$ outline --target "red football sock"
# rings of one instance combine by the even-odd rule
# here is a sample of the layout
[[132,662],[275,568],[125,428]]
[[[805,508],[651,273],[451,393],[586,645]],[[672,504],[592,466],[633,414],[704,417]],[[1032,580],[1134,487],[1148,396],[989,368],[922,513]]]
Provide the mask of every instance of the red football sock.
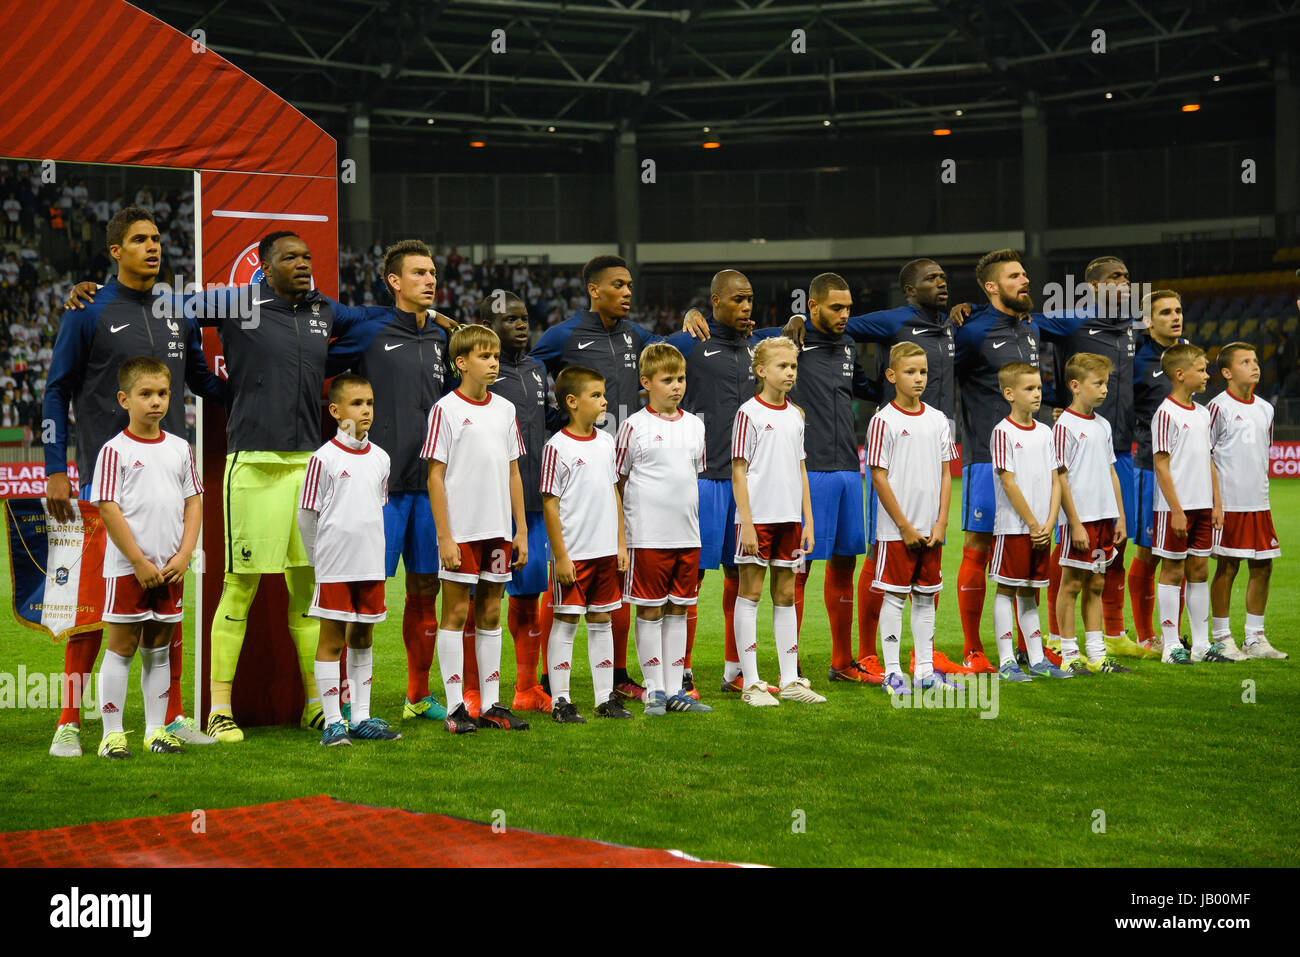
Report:
[[165,724],[169,724],[183,715],[183,698],[181,688],[181,683],[183,667],[183,631],[181,622],[177,622],[174,629],[169,650],[170,680],[168,707],[165,719]]
[[1135,556],[1129,570],[1128,579],[1128,587],[1135,630],[1138,640],[1150,643],[1155,637],[1152,621],[1155,599],[1155,575],[1157,564],[1153,561],[1148,562],[1139,557]]
[[515,648],[516,669],[515,686],[517,692],[525,691],[537,686],[537,671],[539,648],[541,642],[540,615],[537,597],[508,596],[507,623]]
[[553,579],[548,582],[548,589],[541,597],[538,612],[538,627],[540,635],[539,655],[543,671],[548,672],[548,654],[549,638],[554,618],[554,600]]
[[858,579],[857,589],[858,611],[858,660],[868,656],[876,656],[878,652],[876,644],[879,618],[883,602],[884,592],[871,587],[874,580],[874,567],[869,561],[862,569]]
[[[1059,593],[1061,578],[1060,560],[1063,550],[1063,542],[1057,542],[1049,559],[1048,600],[1049,634],[1054,635],[1060,634],[1056,608],[1057,597]],[[1068,535],[1068,529],[1064,533]]]
[[436,597],[408,592],[402,623],[402,635],[406,651],[408,670],[407,699],[414,704],[429,695],[429,673],[433,662],[436,645],[437,620],[436,613]]
[[625,603],[611,613],[611,621],[614,640],[614,659],[615,671],[626,671],[628,638],[631,625],[631,606]]
[[797,631],[802,632],[802,620],[804,608],[804,597],[806,584],[808,577],[808,572],[796,572],[794,605],[796,612],[796,621]]
[[1106,569],[1102,599],[1103,605],[1104,631],[1105,635],[1118,636],[1124,632],[1124,597],[1125,573],[1123,560],[1125,548],[1123,543],[1117,547],[1115,558]]
[[724,662],[739,663],[739,656],[736,646],[734,628],[734,613],[735,605],[738,595],[738,577],[724,577],[723,605],[724,625]]
[[963,656],[977,651],[983,653],[983,648],[979,633],[986,591],[986,569],[989,559],[989,551],[964,547],[958,574],[958,604],[964,643]]
[[475,620],[473,600],[472,595],[467,611],[467,617],[462,636],[464,661],[462,678],[463,682],[462,686],[465,691],[479,692],[480,688],[475,641]]
[[838,567],[828,562],[825,571],[823,597],[829,620],[832,642],[832,668],[839,670],[847,669],[852,661],[852,646],[854,586],[854,567]]
[[[89,688],[93,677],[94,666],[102,643],[102,631],[96,631],[68,639],[65,644],[65,658],[64,675],[81,675],[80,689],[82,693]],[[71,700],[65,700],[60,713],[59,724],[75,723],[81,725],[81,694],[76,692],[76,685],[69,685]]]

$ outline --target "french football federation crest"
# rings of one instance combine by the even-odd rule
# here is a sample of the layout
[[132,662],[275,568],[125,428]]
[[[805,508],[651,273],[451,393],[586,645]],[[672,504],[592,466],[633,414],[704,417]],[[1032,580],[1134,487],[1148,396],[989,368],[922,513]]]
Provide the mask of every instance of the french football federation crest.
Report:
[[625,332],[623,335],[627,347],[630,348],[632,347],[632,338],[630,334]]
[[538,386],[542,386],[542,379],[539,373],[535,369],[532,374]]

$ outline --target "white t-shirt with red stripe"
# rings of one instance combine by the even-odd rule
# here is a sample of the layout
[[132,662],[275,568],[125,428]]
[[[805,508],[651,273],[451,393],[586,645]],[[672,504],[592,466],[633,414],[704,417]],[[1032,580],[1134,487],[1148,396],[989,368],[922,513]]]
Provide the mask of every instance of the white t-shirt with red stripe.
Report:
[[[1067,468],[1066,477],[1076,511],[1082,523],[1119,518],[1119,508],[1115,497],[1110,468],[1116,460],[1113,449],[1112,430],[1108,421],[1094,412],[1086,416],[1066,408],[1052,429],[1058,466]],[[1069,524],[1063,507],[1059,513],[1058,524]]]
[[[940,410],[923,402],[916,412],[904,411],[892,400],[879,409],[870,421],[867,432],[866,467],[886,469],[890,487],[908,522],[923,535],[928,534],[938,519],[942,471],[955,456],[948,419]],[[877,502],[876,537],[877,541],[902,541],[901,531],[882,504]]]
[[802,495],[803,483],[800,463],[805,459],[803,414],[787,399],[782,406],[774,406],[757,396],[740,405],[733,426],[732,457],[747,460],[746,485],[750,504],[751,520],[755,525],[802,521]]
[[616,555],[618,551],[618,504],[615,486],[618,476],[615,464],[615,441],[608,432],[596,427],[590,436],[580,437],[563,428],[548,440],[543,453],[541,493],[558,497],[561,529],[566,549],[572,561]]
[[[160,569],[175,555],[183,540],[185,499],[203,492],[192,451],[185,439],[162,430],[157,440],[135,437],[128,429],[117,434],[102,447],[95,466],[91,500],[98,503],[112,502],[118,505],[137,545],[147,559]],[[110,539],[106,543],[103,570],[104,578],[114,578],[135,573],[130,562]]]
[[1253,393],[1250,401],[1241,401],[1225,390],[1207,403],[1211,421],[1212,458],[1217,470],[1224,512],[1251,512],[1270,510],[1269,491],[1269,452],[1272,441],[1274,414],[1273,405]]
[[1053,475],[1058,465],[1054,450],[1052,429],[1036,419],[1030,426],[1023,426],[1006,417],[994,427],[990,444],[992,459],[996,507],[994,527],[994,535],[1029,535],[1029,527],[1011,504],[996,470],[1011,472],[1031,512],[1042,524],[1054,517],[1049,515]]
[[[1180,506],[1184,511],[1213,507],[1213,490],[1211,474],[1212,447],[1210,414],[1206,408],[1196,403],[1184,405],[1169,397],[1158,408],[1152,420],[1153,454],[1168,453],[1171,475]],[[1154,491],[1154,511],[1172,511],[1157,480]]]
[[680,409],[669,419],[646,406],[625,419],[616,438],[616,465],[619,476],[627,476],[623,499],[627,545],[631,548],[695,548],[700,546],[697,474],[705,470],[705,426],[697,416]]
[[386,578],[384,509],[388,496],[390,458],[385,451],[367,440],[360,442],[342,431],[314,453],[308,463],[299,507],[315,512],[319,515],[313,558],[316,581],[322,583],[377,581]]
[[445,483],[451,537],[458,543],[495,539],[512,540],[512,513],[510,497],[510,463],[525,453],[514,404],[491,391],[483,400],[471,400],[455,389],[437,401],[430,412],[426,438],[420,458],[446,463]]

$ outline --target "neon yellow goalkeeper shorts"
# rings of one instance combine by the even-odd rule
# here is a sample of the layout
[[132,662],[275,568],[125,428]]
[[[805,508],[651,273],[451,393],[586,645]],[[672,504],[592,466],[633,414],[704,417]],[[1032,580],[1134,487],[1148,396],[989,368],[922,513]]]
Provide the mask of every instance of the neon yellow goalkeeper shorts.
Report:
[[297,524],[297,512],[310,452],[245,452],[227,454],[222,490],[225,521],[225,571],[236,573],[281,573],[288,567],[310,565]]

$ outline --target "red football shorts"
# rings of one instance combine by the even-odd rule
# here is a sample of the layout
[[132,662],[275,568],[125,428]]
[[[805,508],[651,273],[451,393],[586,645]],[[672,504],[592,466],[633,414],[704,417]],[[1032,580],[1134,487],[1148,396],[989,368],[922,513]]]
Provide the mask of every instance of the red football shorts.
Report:
[[700,549],[696,547],[669,549],[643,548],[629,549],[629,565],[624,577],[623,596],[628,603],[641,606],[655,607],[670,602],[676,605],[694,605],[697,600],[699,584],[698,570]]
[[1214,540],[1211,508],[1186,510],[1187,532],[1185,536],[1176,535],[1170,527],[1170,511],[1158,511],[1154,512],[1154,528],[1152,552],[1157,557],[1181,560],[1190,555],[1204,557],[1210,556]]
[[142,586],[133,574],[105,579],[105,593],[103,621],[111,623],[130,623],[154,620],[168,622],[177,622],[183,619],[183,581],[147,589]]
[[576,580],[570,585],[560,585],[552,564],[553,600],[554,612],[558,614],[583,615],[587,613],[611,612],[621,607],[623,600],[620,577],[617,565],[617,556],[611,555],[590,559],[574,560]]
[[1058,532],[1062,547],[1059,565],[1097,573],[1103,572],[1115,558],[1114,533],[1115,519],[1102,519],[1084,523],[1084,528],[1088,536],[1088,548],[1082,551],[1073,548],[1068,525],[1059,526]]
[[755,525],[758,546],[757,555],[743,555],[741,549],[741,525],[737,524],[735,530],[736,551],[735,564],[747,563],[778,567],[795,568],[803,561],[803,553],[800,547],[802,531],[802,524],[798,521],[785,523],[759,524]]
[[308,613],[313,617],[345,622],[376,623],[386,619],[385,580],[373,581],[316,583],[312,603]]
[[1047,587],[1051,548],[1033,548],[1029,534],[995,535],[990,576],[996,582],[1007,586],[1042,588]]
[[1223,529],[1215,531],[1213,539],[1213,553],[1217,556],[1250,559],[1270,559],[1280,557],[1280,549],[1270,510],[1252,512],[1225,512]]
[[478,541],[458,543],[460,555],[460,566],[452,571],[443,566],[438,573],[440,579],[466,584],[472,584],[481,581],[500,584],[511,581],[513,549],[512,542],[506,539],[487,539]]
[[901,540],[878,541],[876,545],[875,578],[872,587],[890,592],[905,593],[913,591],[924,594],[938,593],[942,588],[942,545],[931,548],[907,548]]

